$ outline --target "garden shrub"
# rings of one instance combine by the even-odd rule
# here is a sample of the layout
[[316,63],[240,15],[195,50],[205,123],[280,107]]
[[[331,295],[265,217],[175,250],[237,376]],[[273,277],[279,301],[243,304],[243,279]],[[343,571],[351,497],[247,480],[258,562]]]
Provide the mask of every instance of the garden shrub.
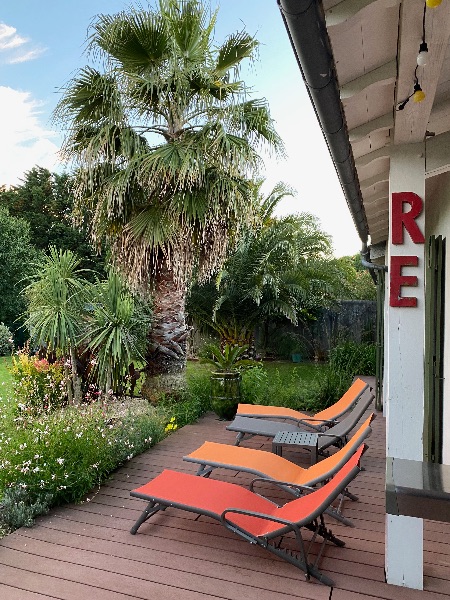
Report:
[[16,529],[23,526],[30,527],[33,525],[35,517],[44,514],[48,513],[52,500],[52,495],[48,493],[39,494],[33,498],[28,491],[19,485],[13,485],[6,490],[0,503],[0,520],[12,530]]
[[328,368],[319,383],[319,396],[320,404],[324,407],[331,405],[339,399],[350,386],[355,376],[360,375],[375,375],[376,363],[376,348],[375,344],[367,343],[359,343],[352,341],[345,341],[335,346],[330,352]]
[[13,335],[10,329],[2,322],[0,325],[0,356],[5,356],[11,354],[14,345],[13,340]]
[[0,493],[2,497],[0,505],[0,514],[4,523],[13,528],[31,524],[35,516],[44,512],[51,506],[66,502],[78,501],[102,482],[116,468],[134,456],[142,452],[164,437],[165,415],[143,400],[130,406],[126,403],[115,403],[107,407],[98,404],[70,407],[50,413],[43,413],[37,418],[32,418],[25,424],[19,420],[15,432],[0,432]]
[[252,404],[263,404],[268,395],[269,381],[267,371],[260,367],[252,367],[244,371],[242,375],[242,383],[241,387],[242,397],[242,402]]
[[[159,398],[158,404],[164,411],[167,417],[167,426],[171,423],[176,423],[177,429],[185,425],[194,422],[206,412],[211,409],[210,402],[210,374],[207,372],[193,373],[188,379],[186,389],[173,396],[169,395]],[[165,433],[170,433],[176,429],[170,427]],[[173,417],[174,421],[170,421]]]
[[316,388],[317,386],[315,381],[305,381],[302,377],[302,369],[295,367],[291,369],[287,373],[277,368],[269,374],[264,368],[256,367],[247,370],[243,373],[242,380],[242,402],[257,404],[289,407],[298,410],[313,410],[316,405]]
[[329,362],[330,368],[339,373],[345,373],[352,378],[358,375],[375,375],[376,363],[376,346],[372,343],[359,343],[352,341],[346,341],[332,348],[329,355]]
[[64,376],[64,366],[61,361],[49,363],[47,359],[29,355],[24,351],[13,357],[11,371],[13,378],[13,388],[18,404],[18,411],[23,419],[37,415],[45,411],[52,411],[67,404],[66,386]]

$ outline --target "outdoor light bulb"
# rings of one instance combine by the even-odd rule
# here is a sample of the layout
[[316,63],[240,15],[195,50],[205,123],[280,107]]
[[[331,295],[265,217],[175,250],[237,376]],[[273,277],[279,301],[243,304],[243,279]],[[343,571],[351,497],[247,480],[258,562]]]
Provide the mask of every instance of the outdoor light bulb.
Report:
[[419,50],[419,52],[417,58],[417,65],[420,66],[424,66],[427,64],[428,56],[428,48],[426,42],[423,41],[420,45]]
[[417,83],[414,87],[413,101],[417,103],[418,103],[422,102],[425,98],[425,94]]
[[442,0],[426,0],[426,6],[429,8],[433,8],[437,7],[441,4]]

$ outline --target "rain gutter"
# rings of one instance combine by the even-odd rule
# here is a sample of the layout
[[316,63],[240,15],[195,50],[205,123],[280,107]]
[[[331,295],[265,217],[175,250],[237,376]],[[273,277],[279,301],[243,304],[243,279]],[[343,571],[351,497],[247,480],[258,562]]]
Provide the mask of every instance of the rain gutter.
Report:
[[[321,0],[277,0],[300,70],[335,167],[350,211],[356,228],[364,247],[368,242],[369,231],[358,178],[341,100],[332,49],[326,26],[325,17]],[[316,176],[321,177],[319,171]]]

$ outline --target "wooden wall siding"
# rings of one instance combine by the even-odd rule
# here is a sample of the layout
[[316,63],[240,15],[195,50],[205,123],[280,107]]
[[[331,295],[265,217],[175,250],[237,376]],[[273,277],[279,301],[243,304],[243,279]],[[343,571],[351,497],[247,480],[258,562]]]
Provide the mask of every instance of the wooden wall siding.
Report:
[[[81,504],[62,507],[39,519],[34,527],[20,529],[0,541],[0,597],[9,600],[74,600],[90,598],[97,600],[205,600],[209,599],[284,600],[295,598],[315,600],[365,600],[369,599],[404,600],[450,600],[450,527],[441,523],[425,522],[425,590],[421,592],[387,585],[384,579],[384,471],[385,424],[381,414],[374,421],[374,433],[368,441],[370,447],[364,458],[365,469],[352,484],[351,490],[359,496],[359,501],[346,503],[345,514],[353,520],[355,527],[351,528],[333,522],[332,530],[347,543],[343,549],[327,545],[321,568],[335,580],[336,586],[332,589],[314,582],[308,583],[296,568],[241,540],[210,519],[171,509],[143,525],[136,536],[129,535],[129,529],[145,506],[145,502],[129,497],[129,491],[168,467],[195,474],[195,465],[183,462],[181,457],[199,446],[206,439],[233,444],[234,436],[213,414],[208,414],[197,423],[183,428],[146,453],[134,459],[115,473],[109,481]],[[213,476],[244,484],[252,478],[242,473],[218,471]],[[247,445],[268,449],[270,444],[263,438],[255,438]],[[307,467],[309,458],[298,453],[295,458]]]

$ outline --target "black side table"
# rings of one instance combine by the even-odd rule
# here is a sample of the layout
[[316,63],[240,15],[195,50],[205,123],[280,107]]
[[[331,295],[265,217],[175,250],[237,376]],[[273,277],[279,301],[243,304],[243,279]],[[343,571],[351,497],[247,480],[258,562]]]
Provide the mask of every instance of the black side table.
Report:
[[282,457],[282,448],[286,446],[292,446],[309,449],[311,456],[311,464],[315,464],[317,461],[317,447],[318,435],[317,433],[313,433],[301,431],[297,432],[279,431],[275,436],[272,443],[272,452]]

